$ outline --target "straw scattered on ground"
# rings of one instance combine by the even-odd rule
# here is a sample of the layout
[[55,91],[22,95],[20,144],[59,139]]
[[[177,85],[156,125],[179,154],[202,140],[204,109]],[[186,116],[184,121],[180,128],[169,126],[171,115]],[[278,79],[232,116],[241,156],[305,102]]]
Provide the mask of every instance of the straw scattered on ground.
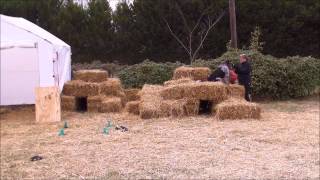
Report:
[[[220,121],[208,116],[203,116],[179,118],[166,118],[143,120],[129,113],[116,114],[63,112],[63,119],[68,121],[70,128],[65,130],[66,135],[62,138],[57,135],[64,123],[34,124],[35,115],[32,107],[16,108],[10,110],[1,115],[1,179],[79,179],[90,178],[113,179],[158,179],[162,178],[173,179],[310,179],[319,179],[319,98],[314,98],[303,100],[263,103],[262,107],[263,111],[261,120],[244,120]],[[105,135],[101,132],[108,120],[112,120],[113,124],[126,126],[130,131],[123,132],[112,129],[109,135]],[[31,162],[30,158],[36,155],[44,156],[42,160]]]

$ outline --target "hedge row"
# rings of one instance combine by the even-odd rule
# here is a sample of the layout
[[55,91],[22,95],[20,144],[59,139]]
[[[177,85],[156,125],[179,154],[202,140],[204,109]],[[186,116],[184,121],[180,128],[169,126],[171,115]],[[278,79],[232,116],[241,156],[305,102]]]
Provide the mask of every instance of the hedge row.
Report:
[[[266,98],[281,99],[301,97],[313,94],[315,90],[320,84],[320,59],[316,59],[311,57],[291,57],[279,59],[268,55],[264,55],[258,52],[250,51],[231,51],[227,52],[217,59],[207,60],[196,60],[191,66],[205,66],[210,68],[213,70],[222,62],[227,59],[234,63],[238,63],[239,55],[242,53],[246,53],[251,58],[252,70],[252,79],[253,95],[256,97]],[[165,81],[171,79],[174,69],[184,64],[178,62],[174,63],[155,63],[148,60],[138,64],[126,67],[117,74],[126,88],[134,87],[137,88],[141,87],[145,84],[161,84]]]
[[117,74],[125,88],[140,88],[145,84],[161,84],[166,81],[171,79],[174,69],[178,67],[183,65],[184,64],[178,62],[176,63],[157,63],[147,60],[144,61],[144,62],[130,66],[127,67],[122,70]]

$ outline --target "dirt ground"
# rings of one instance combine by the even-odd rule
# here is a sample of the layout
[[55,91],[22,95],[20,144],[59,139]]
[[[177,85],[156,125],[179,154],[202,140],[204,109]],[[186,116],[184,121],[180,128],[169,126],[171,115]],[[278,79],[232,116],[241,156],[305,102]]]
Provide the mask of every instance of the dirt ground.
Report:
[[[1,179],[159,179],[315,179],[319,179],[319,168],[320,164],[319,149],[319,97],[313,97],[309,99],[277,102],[267,102],[261,103],[263,110],[262,120],[231,120],[219,121],[209,116],[203,116],[178,119],[163,119],[141,120],[135,116],[126,114],[97,114],[64,112],[63,117],[69,124],[70,128],[65,130],[66,136],[58,137],[58,131],[63,126],[63,122],[38,125],[34,123],[34,109],[30,107],[18,107],[1,114]],[[113,128],[109,135],[102,134],[103,128],[108,120],[112,120],[113,124],[124,125],[130,130],[126,132],[117,131]],[[44,157],[39,161],[31,161],[30,158],[36,155]]]

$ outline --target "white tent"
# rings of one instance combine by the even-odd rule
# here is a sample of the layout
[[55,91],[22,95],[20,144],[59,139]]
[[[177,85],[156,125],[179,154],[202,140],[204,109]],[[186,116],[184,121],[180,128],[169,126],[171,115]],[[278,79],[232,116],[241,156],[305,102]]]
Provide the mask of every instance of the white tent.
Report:
[[71,79],[71,47],[67,44],[50,33],[29,21],[25,19],[0,15],[1,29],[0,33],[1,47],[0,51],[1,71],[1,90],[0,105],[35,104],[35,87],[59,86],[61,91],[65,82]]

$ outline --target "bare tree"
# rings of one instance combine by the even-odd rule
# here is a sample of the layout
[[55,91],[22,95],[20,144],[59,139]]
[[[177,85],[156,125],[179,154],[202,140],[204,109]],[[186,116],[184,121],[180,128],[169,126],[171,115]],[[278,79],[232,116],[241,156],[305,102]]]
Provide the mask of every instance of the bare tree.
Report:
[[[207,37],[209,33],[215,26],[225,14],[225,10],[214,20],[210,17],[209,12],[210,14],[210,7],[203,11],[197,20],[194,26],[191,28],[187,21],[183,12],[178,4],[176,4],[176,7],[179,14],[181,18],[185,28],[185,30],[187,33],[187,43],[184,43],[172,29],[168,22],[165,18],[163,18],[171,34],[176,40],[183,48],[186,52],[188,55],[190,60],[190,64],[192,64],[198,54],[200,49],[202,48],[203,44]],[[199,45],[194,48],[195,44],[194,43],[195,38],[194,37],[195,32],[199,27],[199,33],[197,33],[197,35],[199,39]]]

